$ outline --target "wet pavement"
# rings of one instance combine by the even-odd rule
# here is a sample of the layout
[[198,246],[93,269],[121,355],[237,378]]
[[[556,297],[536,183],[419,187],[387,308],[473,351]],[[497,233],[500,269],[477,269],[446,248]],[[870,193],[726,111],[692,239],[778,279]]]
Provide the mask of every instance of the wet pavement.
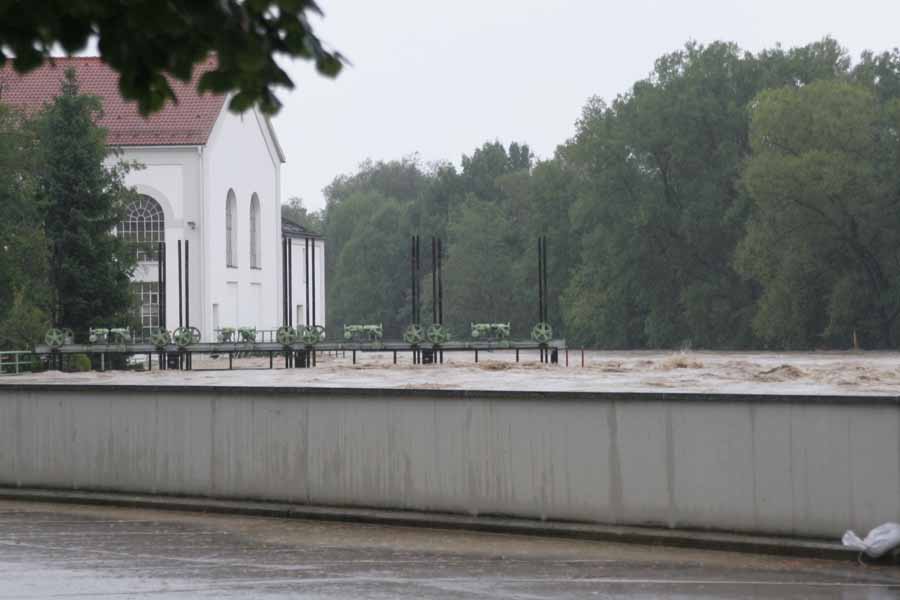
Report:
[[217,515],[0,501],[0,598],[106,598],[149,598],[165,600],[191,598],[325,599],[362,598],[492,598],[538,600],[546,598],[641,599],[736,598],[823,598],[880,600],[900,597],[900,566],[863,567],[851,562],[769,557],[731,553],[466,532]]

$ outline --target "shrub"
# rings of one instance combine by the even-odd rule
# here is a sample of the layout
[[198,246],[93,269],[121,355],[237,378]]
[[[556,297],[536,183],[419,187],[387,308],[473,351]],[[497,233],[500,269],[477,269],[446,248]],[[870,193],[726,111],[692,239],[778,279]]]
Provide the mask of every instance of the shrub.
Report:
[[86,354],[80,353],[71,355],[69,362],[69,367],[71,371],[78,372],[86,372],[91,370],[91,360]]

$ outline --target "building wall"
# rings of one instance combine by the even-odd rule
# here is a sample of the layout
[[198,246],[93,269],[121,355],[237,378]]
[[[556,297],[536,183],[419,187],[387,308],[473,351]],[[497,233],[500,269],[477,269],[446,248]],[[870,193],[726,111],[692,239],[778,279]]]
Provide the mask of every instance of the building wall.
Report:
[[[292,274],[291,278],[292,296],[292,313],[294,326],[313,324],[312,305],[312,287],[311,283],[312,269],[307,274],[306,269],[307,262],[305,258],[306,244],[304,239],[292,239]],[[312,247],[315,246],[315,324],[324,326],[326,322],[325,265],[325,241],[321,239],[310,239],[310,257],[312,261]],[[306,320],[306,288],[308,277],[310,282],[310,319],[308,324]],[[331,339],[334,339],[335,332],[331,332]]]
[[[179,326],[177,240],[186,240],[190,242],[190,274],[191,303],[190,312],[192,323],[200,316],[201,304],[195,292],[201,289],[202,241],[198,224],[202,223],[202,149],[197,146],[185,147],[127,147],[118,159],[138,162],[143,167],[129,172],[126,177],[126,184],[151,197],[162,206],[165,218],[166,257],[167,261],[166,322],[170,330]],[[138,281],[158,281],[156,263],[138,265],[133,278]]]
[[[201,330],[204,341],[213,341],[216,327],[254,326],[260,329],[275,329],[283,323],[281,238],[280,160],[263,118],[254,110],[238,116],[223,110],[206,146],[176,147],[128,147],[121,158],[144,166],[127,174],[126,183],[159,202],[165,214],[167,251],[166,323],[170,330],[179,326],[178,239],[190,243],[189,285],[182,286],[191,308],[183,310],[183,318]],[[304,325],[306,312],[304,258],[305,246],[303,240],[294,240],[293,271],[292,276],[294,325]],[[237,268],[226,265],[226,243],[225,210],[228,190],[233,190],[236,198]],[[325,240],[316,240],[316,324],[325,324]],[[255,192],[260,200],[260,269],[250,267],[250,202]],[[133,279],[139,281],[157,281],[156,263],[139,264]],[[298,304],[301,308],[301,319],[297,320]]]
[[[202,306],[197,323],[205,340],[214,340],[213,305],[219,305],[220,326],[254,326],[261,329],[274,329],[281,325],[281,264],[280,161],[267,135],[264,120],[253,110],[237,116],[224,109],[218,120],[203,154],[203,184],[206,201],[203,211],[203,224],[200,236],[204,246],[203,259],[205,267],[203,284],[197,299]],[[226,263],[226,200],[229,190],[234,190],[237,202],[236,224],[237,230],[237,268],[228,267]],[[250,268],[250,204],[253,193],[258,195],[261,212],[261,265],[259,269]],[[237,297],[237,307],[228,305]],[[257,306],[256,298],[262,299],[262,306]]]
[[813,398],[672,394],[482,392],[470,390],[227,388],[192,386],[85,386],[0,384],[0,485],[278,500],[315,504],[517,516],[526,518],[707,529],[836,538],[847,528],[865,531],[881,522],[900,520],[900,398]]

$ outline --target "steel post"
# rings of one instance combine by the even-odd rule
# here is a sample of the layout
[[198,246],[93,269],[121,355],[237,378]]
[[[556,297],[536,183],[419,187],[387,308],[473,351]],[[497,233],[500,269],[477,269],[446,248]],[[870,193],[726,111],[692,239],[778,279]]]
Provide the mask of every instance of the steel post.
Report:
[[185,263],[184,267],[185,287],[185,326],[190,328],[190,313],[189,290],[189,240],[185,240],[184,247],[184,252],[185,254],[184,259]]
[[289,308],[287,293],[287,242],[286,238],[283,238],[281,246],[282,252],[282,293],[283,323],[284,328],[288,326]]
[[304,325],[308,325],[310,322],[310,309],[309,268],[309,263],[310,241],[308,237],[304,239],[304,271],[305,293],[305,300]]
[[288,237],[288,316],[288,326],[293,327],[294,323],[293,318],[294,320],[293,285],[293,274],[294,274],[292,265],[293,243],[292,239]]
[[182,240],[178,240],[177,248],[178,270],[178,290],[179,312],[179,328],[183,326],[183,299],[182,282],[183,278],[182,273]]
[[437,258],[438,286],[438,306],[437,323],[443,324],[443,306],[442,265],[442,241],[439,237],[437,240]]
[[[312,292],[311,303],[312,318],[311,323],[314,327],[317,323],[316,304],[316,242],[314,238],[311,243],[312,249],[310,263],[311,261],[311,276],[312,280],[311,287]],[[313,364],[315,364],[315,359],[313,359]]]
[[538,241],[538,284],[539,292],[538,296],[539,312],[538,321],[539,323],[543,321],[543,289],[542,266],[543,257],[541,239],[539,236]]
[[432,271],[432,323],[437,323],[437,257],[437,251],[436,238],[432,237],[432,265],[431,263]]

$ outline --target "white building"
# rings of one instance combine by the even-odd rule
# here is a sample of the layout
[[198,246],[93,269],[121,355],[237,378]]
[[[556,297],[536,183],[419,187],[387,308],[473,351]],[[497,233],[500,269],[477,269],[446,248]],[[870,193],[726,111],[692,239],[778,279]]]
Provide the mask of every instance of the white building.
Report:
[[[286,322],[282,241],[286,235],[293,245],[291,319],[295,326],[306,324],[306,285],[307,281],[305,247],[315,245],[315,323],[325,323],[324,240],[294,225],[282,230],[280,189],[281,165],[286,161],[269,119],[254,108],[240,115],[229,112],[225,95],[197,94],[195,83],[170,82],[179,100],[146,119],[140,116],[134,103],[125,102],[118,93],[118,75],[96,58],[58,59],[25,75],[16,75],[8,65],[0,71],[0,102],[33,110],[58,93],[66,68],[75,68],[82,93],[100,96],[105,111],[98,123],[108,131],[108,143],[123,150],[120,159],[140,162],[145,168],[129,172],[127,180],[141,195],[117,233],[130,240],[152,245],[165,241],[166,284],[164,325],[171,330],[185,323],[199,328],[204,341],[213,341],[219,328],[255,327],[260,330],[274,330]],[[140,261],[134,277],[135,293],[141,296],[141,316],[144,336],[161,325],[156,254],[137,251]],[[181,289],[187,299],[179,306],[179,240],[188,260],[182,269],[188,272]],[[215,65],[213,59],[197,68],[195,78]]]
[[298,224],[285,219],[282,224],[282,235],[290,247],[287,251],[288,271],[292,275],[287,289],[288,299],[287,305],[291,306],[291,322],[293,326],[314,324],[324,326],[325,322],[324,313],[325,301],[324,284],[324,240],[318,235],[307,230]]

